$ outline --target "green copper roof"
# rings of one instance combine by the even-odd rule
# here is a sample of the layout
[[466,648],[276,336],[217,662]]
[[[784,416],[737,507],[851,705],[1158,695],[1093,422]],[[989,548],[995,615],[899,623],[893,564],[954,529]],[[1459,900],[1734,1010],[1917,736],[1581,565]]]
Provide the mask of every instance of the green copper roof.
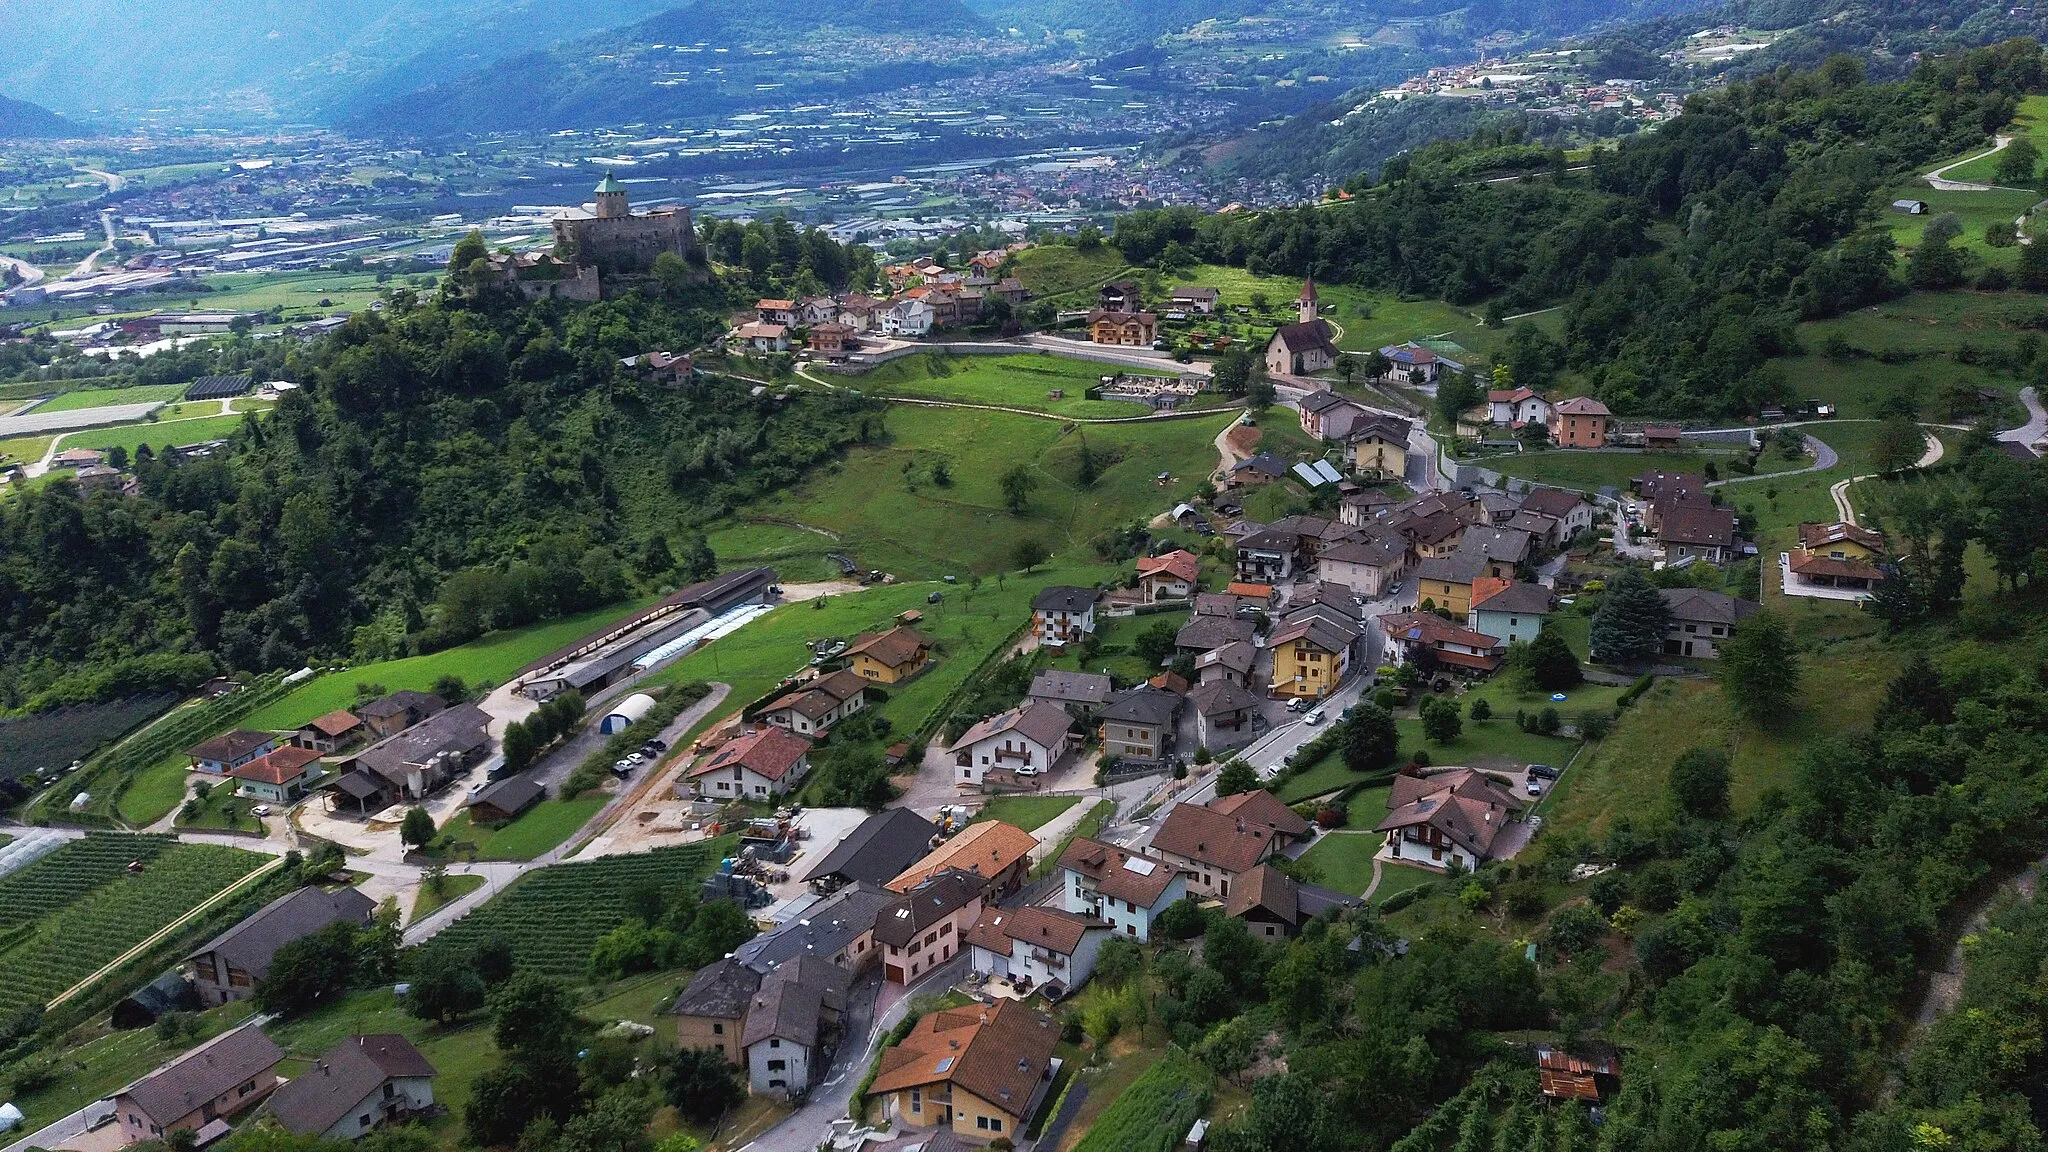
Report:
[[608,171],[603,179],[594,191],[598,194],[615,193],[624,193],[626,190],[622,184],[615,179],[612,173]]

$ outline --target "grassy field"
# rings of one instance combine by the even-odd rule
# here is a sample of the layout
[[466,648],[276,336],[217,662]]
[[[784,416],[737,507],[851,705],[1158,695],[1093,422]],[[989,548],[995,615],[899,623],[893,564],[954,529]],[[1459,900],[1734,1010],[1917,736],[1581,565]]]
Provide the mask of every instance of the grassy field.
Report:
[[415,923],[443,907],[484,886],[486,878],[478,875],[452,874],[444,877],[441,893],[430,892],[424,881],[417,893],[408,923]]
[[[1492,352],[1501,334],[1486,328],[1476,315],[1438,300],[1403,300],[1392,295],[1341,285],[1317,284],[1322,316],[1339,329],[1339,348],[1364,353],[1391,344],[1423,338],[1441,338],[1455,341],[1473,353],[1474,361]],[[1217,287],[1223,307],[1250,306],[1253,293],[1263,293],[1273,312],[1263,320],[1291,322],[1301,282],[1298,278],[1252,274],[1242,269],[1203,264],[1167,285],[1168,289],[1180,283]]]
[[249,1018],[254,1006],[245,1000],[198,1013],[194,1018],[199,1030],[192,1036],[170,1041],[159,1040],[152,1028],[113,1032],[64,1049],[59,1058],[59,1074],[54,1082],[33,1092],[13,1094],[9,1099],[25,1114],[24,1126],[16,1132],[33,1132],[117,1090],[192,1047]]
[[39,413],[79,410],[101,407],[158,402],[170,403],[183,397],[187,384],[169,384],[165,385],[140,385],[118,388],[100,388],[80,389],[62,392],[38,405],[35,411]]
[[[1014,548],[1020,538],[1036,539],[1057,558],[1086,556],[1088,540],[1109,527],[1147,520],[1191,495],[1217,465],[1213,440],[1231,415],[1078,429],[1042,419],[987,411],[898,407],[887,413],[888,441],[857,449],[794,488],[777,493],[746,510],[751,517],[800,523],[833,532],[862,568],[879,568],[904,578],[1015,570]],[[999,480],[1020,465],[1035,481],[1022,516],[1006,511]],[[1078,483],[1080,447],[1084,440],[1102,468],[1093,486]],[[934,483],[931,466],[942,459],[951,473],[947,484]],[[1171,477],[1164,485],[1154,478],[1163,471]]]
[[841,577],[841,566],[825,558],[827,554],[838,551],[838,544],[829,536],[782,524],[744,521],[707,532],[707,542],[722,565],[727,568],[766,565],[775,567],[780,578],[786,582],[818,581]]
[[648,605],[652,600],[645,599],[593,610],[557,620],[493,633],[464,645],[422,656],[356,666],[321,676],[247,717],[241,726],[258,730],[286,730],[332,711],[354,705],[359,683],[377,684],[392,692],[402,689],[427,690],[440,675],[457,674],[471,687],[503,684],[522,667]]
[[[1302,862],[1314,866],[1320,873],[1319,885],[1350,895],[1363,895],[1371,884],[1373,857],[1383,843],[1383,835],[1369,831],[1341,831],[1323,834],[1301,858]],[[1359,824],[1367,830],[1384,816],[1384,806],[1360,803]]]
[[[1192,616],[1189,609],[1127,617],[1098,617],[1097,632],[1102,647],[1084,668],[1080,653],[1075,646],[1069,646],[1051,659],[1043,666],[1070,671],[1083,671],[1109,674],[1124,684],[1149,678],[1161,670],[1156,666],[1149,666],[1133,650],[1137,638],[1145,632],[1164,624],[1176,631]],[[1211,586],[1221,586],[1212,579]]]
[[[1923,417],[1946,418],[1956,414],[1940,410],[1940,390],[1952,383],[2014,395],[2021,381],[1978,363],[1965,363],[1970,348],[1982,353],[2009,351],[2029,327],[2039,308],[2037,297],[2023,292],[1995,293],[1955,291],[1912,294],[1830,319],[1799,325],[1798,336],[1808,354],[1773,362],[1796,386],[1798,396],[1834,403],[1841,417],[1874,418],[1881,403],[1910,391],[1916,393]],[[1856,352],[1840,361],[1819,354],[1830,337],[1839,337]],[[2008,410],[2015,423],[2022,411],[2015,401]]]
[[[807,663],[810,640],[851,637],[857,632],[893,627],[895,615],[913,608],[924,614],[917,628],[937,642],[937,663],[912,680],[885,687],[890,697],[879,709],[903,734],[914,730],[931,717],[981,660],[1028,622],[1030,603],[1037,591],[1050,584],[1092,585],[1114,573],[1108,567],[1061,567],[1036,570],[1032,575],[947,585],[936,582],[873,586],[861,592],[790,604],[754,620],[729,637],[704,646],[651,677],[649,683],[681,683],[696,679],[732,684],[731,706],[756,699]],[[927,600],[933,590],[946,597],[935,605]]]
[[0,463],[25,463],[39,460],[47,451],[54,437],[50,436],[38,436],[6,440],[0,440]]
[[1918,245],[1929,223],[1939,215],[1955,214],[1963,230],[1953,245],[1986,264],[2011,270],[2017,266],[2019,247],[1992,248],[1986,241],[1987,227],[2010,225],[2041,198],[2036,192],[1997,189],[1989,191],[1959,191],[1937,190],[1920,181],[1907,181],[1879,194],[1886,205],[1896,199],[1920,199],[1930,206],[1925,215],[1909,215],[1886,209],[1881,220],[1901,249],[1909,250]]
[[549,799],[541,802],[509,823],[493,828],[473,825],[465,811],[449,819],[443,830],[459,843],[473,843],[476,847],[475,859],[499,861],[530,861],[563,843],[604,807],[611,797],[601,793],[592,793],[571,800]]
[[[1728,463],[1737,457],[1734,452],[1641,452],[1550,450],[1498,457],[1481,461],[1483,467],[1506,475],[1589,492],[1607,485],[1625,489],[1630,481],[1649,470],[1700,472],[1708,461],[1714,461],[1725,476]],[[1788,462],[1768,452],[1759,462],[1759,472],[1800,467],[1811,461]]]
[[1028,249],[1018,255],[1015,262],[1015,274],[1036,299],[1044,299],[1084,291],[1092,298],[1094,287],[1130,269],[1121,254],[1105,245],[1091,252],[1085,252],[1070,246],[1041,246]]
[[1001,820],[1028,831],[1035,831],[1079,802],[1079,796],[1047,796],[1009,795],[994,797],[974,818],[974,822]]
[[169,445],[182,445],[227,438],[241,428],[247,416],[229,415],[189,419],[137,423],[68,433],[62,437],[61,448],[84,448],[105,450],[120,446],[132,456],[140,446],[147,444],[154,450]]
[[[1144,415],[1149,407],[1128,401],[1086,400],[1084,392],[1097,385],[1101,376],[1115,372],[1113,366],[1070,360],[1047,352],[1034,355],[1000,356],[945,356],[933,354],[900,358],[853,379],[856,387],[873,393],[935,398],[970,403],[1018,407],[1080,418]],[[1047,394],[1054,389],[1065,392],[1063,398],[1053,399]]]
[[305,313],[317,316],[364,310],[379,297],[380,288],[373,273],[311,272],[271,272],[263,273],[236,273],[208,276],[202,281],[214,290],[198,299],[201,306],[210,310],[261,311],[282,307],[288,316]]

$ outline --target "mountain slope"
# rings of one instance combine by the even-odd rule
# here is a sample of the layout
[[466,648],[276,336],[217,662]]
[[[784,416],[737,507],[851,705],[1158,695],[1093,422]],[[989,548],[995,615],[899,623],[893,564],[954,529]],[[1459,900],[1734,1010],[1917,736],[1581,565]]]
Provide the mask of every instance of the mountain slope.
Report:
[[79,126],[39,105],[0,95],[0,139],[61,138],[83,134]]

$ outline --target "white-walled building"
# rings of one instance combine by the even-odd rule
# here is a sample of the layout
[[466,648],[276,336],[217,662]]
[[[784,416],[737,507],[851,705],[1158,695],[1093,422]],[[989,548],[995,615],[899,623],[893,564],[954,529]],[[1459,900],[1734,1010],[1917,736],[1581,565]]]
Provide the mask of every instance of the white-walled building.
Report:
[[1107,922],[1115,933],[1148,942],[1154,920],[1169,906],[1187,895],[1186,878],[1168,862],[1090,838],[1076,837],[1058,860],[1062,871],[1062,908],[1067,912]]

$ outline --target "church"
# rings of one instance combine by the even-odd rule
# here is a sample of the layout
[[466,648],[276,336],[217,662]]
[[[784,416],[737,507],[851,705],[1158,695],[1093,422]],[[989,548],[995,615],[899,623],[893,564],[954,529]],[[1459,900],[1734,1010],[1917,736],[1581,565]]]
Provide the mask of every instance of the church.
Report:
[[637,215],[631,212],[625,186],[608,173],[596,188],[592,210],[577,208],[565,211],[552,221],[558,256],[578,266],[595,268],[603,275],[648,273],[660,254],[667,251],[687,260],[695,246],[691,214],[686,206],[668,207]]

